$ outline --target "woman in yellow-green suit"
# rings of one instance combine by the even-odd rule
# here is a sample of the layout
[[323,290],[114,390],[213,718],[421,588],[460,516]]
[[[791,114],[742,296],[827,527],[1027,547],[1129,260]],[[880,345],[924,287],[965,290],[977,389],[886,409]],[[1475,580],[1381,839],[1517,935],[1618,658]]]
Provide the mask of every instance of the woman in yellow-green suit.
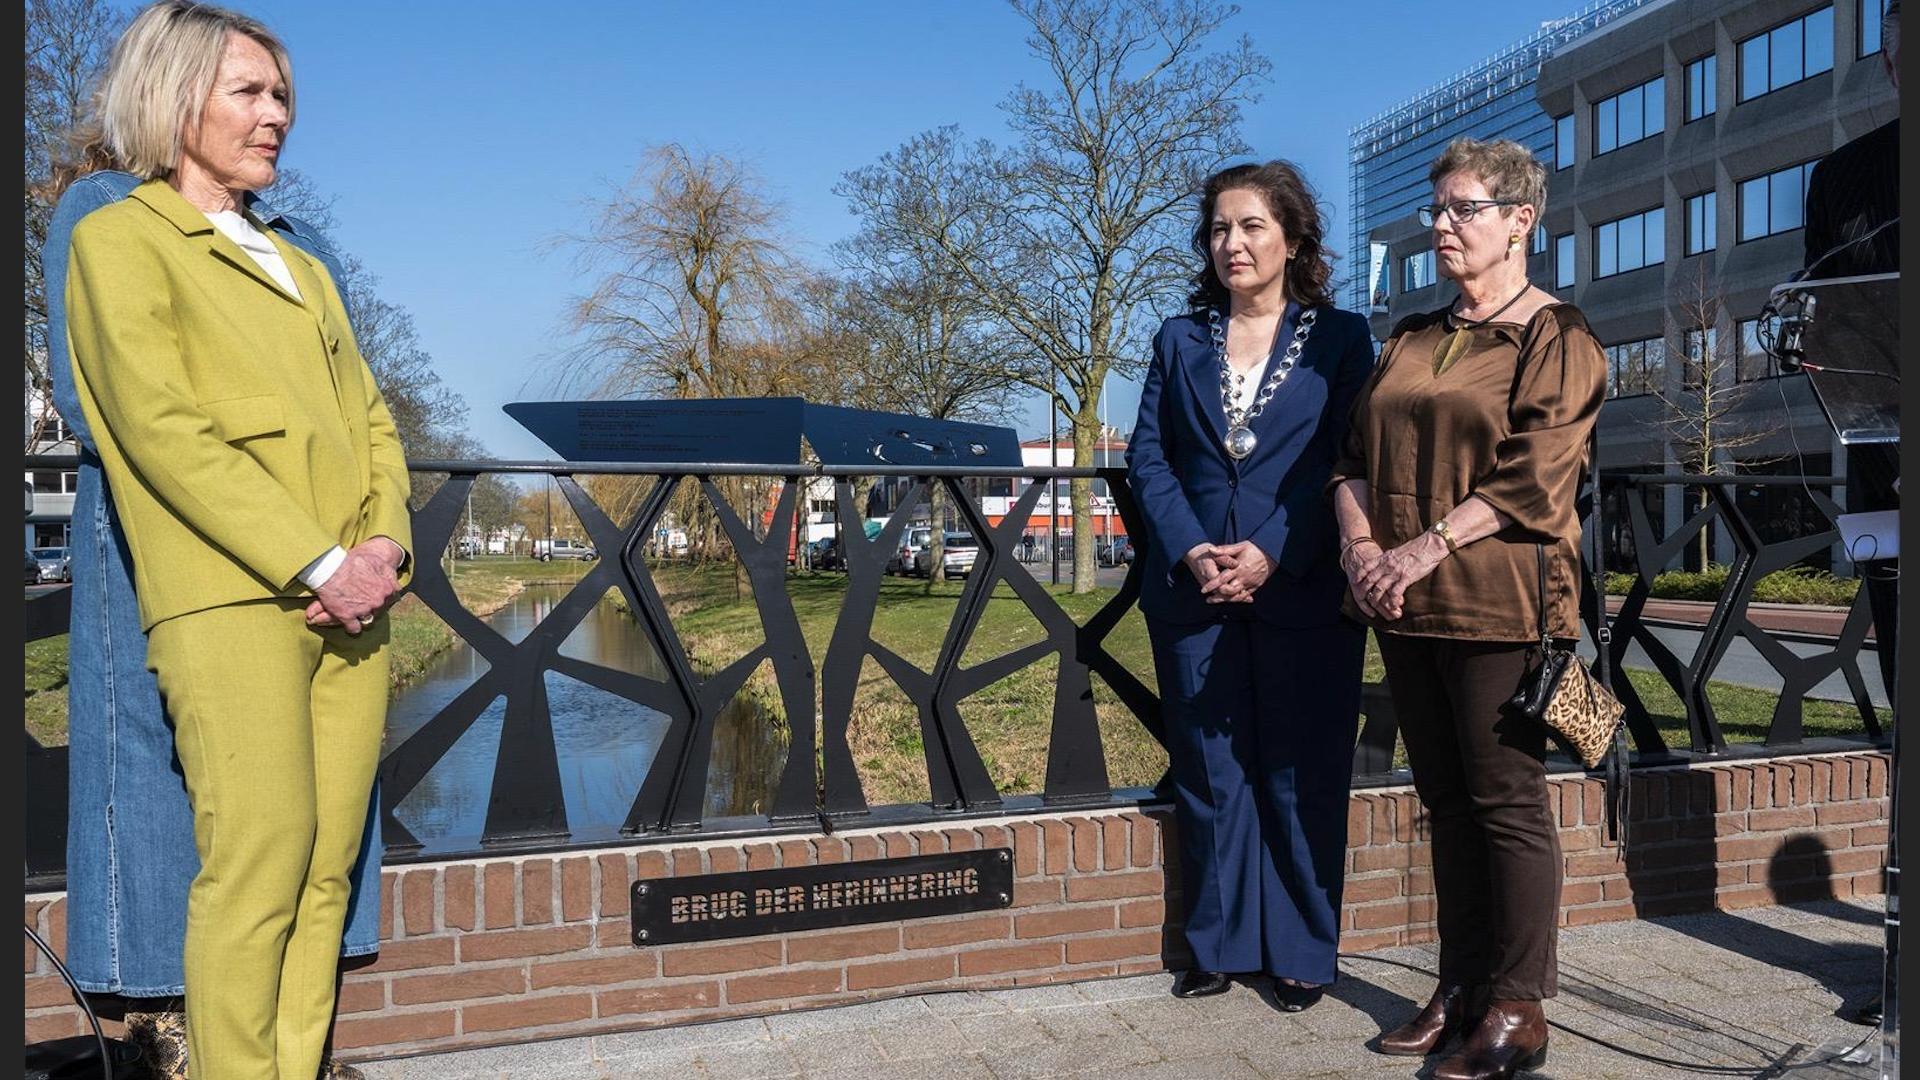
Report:
[[258,22],[217,8],[167,0],[141,11],[117,44],[102,86],[102,132],[117,159],[145,180],[127,199],[89,214],[73,230],[67,286],[69,344],[75,383],[132,553],[141,619],[187,783],[201,868],[190,889],[184,959],[190,1065],[194,1078],[315,1078],[333,1015],[335,975],[349,888],[378,757],[387,700],[387,624],[379,616],[401,585],[410,557],[407,466],[391,418],[355,345],[339,292],[321,264],[248,216],[243,196],[272,184],[294,107],[286,49]]

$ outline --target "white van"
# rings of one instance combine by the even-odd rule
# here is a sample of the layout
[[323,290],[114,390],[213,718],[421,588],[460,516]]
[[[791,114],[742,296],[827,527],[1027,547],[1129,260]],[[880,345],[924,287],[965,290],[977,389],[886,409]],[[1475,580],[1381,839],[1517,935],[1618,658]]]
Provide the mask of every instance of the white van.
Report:
[[557,559],[591,560],[597,557],[597,553],[593,547],[577,540],[565,538],[556,538],[550,541],[542,539],[533,541],[533,555],[542,562]]

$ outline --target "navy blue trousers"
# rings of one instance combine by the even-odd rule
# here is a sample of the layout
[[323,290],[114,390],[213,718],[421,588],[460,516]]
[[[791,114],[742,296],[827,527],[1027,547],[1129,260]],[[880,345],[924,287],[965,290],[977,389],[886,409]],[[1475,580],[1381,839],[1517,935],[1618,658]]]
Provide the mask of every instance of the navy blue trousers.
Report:
[[1148,620],[1163,707],[1181,848],[1186,935],[1198,969],[1229,973],[1256,972],[1320,985],[1335,981],[1350,775],[1358,722],[1364,631],[1348,621],[1312,628],[1280,628],[1252,619],[1235,618],[1193,626]]

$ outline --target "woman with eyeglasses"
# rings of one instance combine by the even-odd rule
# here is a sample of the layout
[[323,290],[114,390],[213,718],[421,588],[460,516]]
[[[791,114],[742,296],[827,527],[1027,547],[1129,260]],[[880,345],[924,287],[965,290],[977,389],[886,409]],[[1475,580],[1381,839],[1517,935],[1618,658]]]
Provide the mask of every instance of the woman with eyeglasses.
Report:
[[1416,789],[1430,820],[1440,951],[1438,988],[1417,1016],[1378,1039],[1381,1053],[1416,1056],[1440,1053],[1459,1035],[1466,1041],[1431,1073],[1438,1080],[1489,1080],[1542,1065],[1548,1036],[1541,1001],[1556,994],[1556,934],[1562,866],[1545,779],[1545,728],[1506,713],[1504,706],[1526,673],[1542,610],[1555,638],[1577,638],[1580,522],[1574,504],[1605,384],[1605,356],[1579,311],[1529,283],[1526,244],[1545,207],[1546,171],[1527,148],[1511,141],[1460,138],[1430,167],[1433,201],[1416,212],[1431,230],[1436,267],[1459,291],[1447,307],[1406,318],[1393,330],[1359,399],[1329,487],[1341,535],[1340,561],[1348,582],[1346,610],[1375,629]]

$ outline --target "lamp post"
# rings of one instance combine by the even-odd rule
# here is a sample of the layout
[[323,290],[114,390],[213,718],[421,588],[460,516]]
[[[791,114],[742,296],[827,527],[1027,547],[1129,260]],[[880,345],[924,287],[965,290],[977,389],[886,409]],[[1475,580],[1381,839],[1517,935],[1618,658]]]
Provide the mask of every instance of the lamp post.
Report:
[[[1049,548],[1051,563],[1051,581],[1055,586],[1060,583],[1058,478],[1050,472],[1047,479],[1047,497],[1049,512]],[[1057,363],[1051,366],[1049,420],[1049,457],[1048,466],[1050,470],[1057,468],[1058,462],[1057,430],[1059,414],[1059,398],[1057,384]]]
[[[1051,565],[1051,583],[1057,586],[1060,580],[1059,551],[1059,517],[1058,478],[1050,472],[1047,478],[1047,498],[1049,514],[1049,553]],[[1058,467],[1057,431],[1059,415],[1058,362],[1056,357],[1049,355],[1050,376],[1048,425],[1049,423],[1049,471]],[[1053,328],[1056,333],[1061,329],[1060,305],[1057,293],[1049,299]]]

